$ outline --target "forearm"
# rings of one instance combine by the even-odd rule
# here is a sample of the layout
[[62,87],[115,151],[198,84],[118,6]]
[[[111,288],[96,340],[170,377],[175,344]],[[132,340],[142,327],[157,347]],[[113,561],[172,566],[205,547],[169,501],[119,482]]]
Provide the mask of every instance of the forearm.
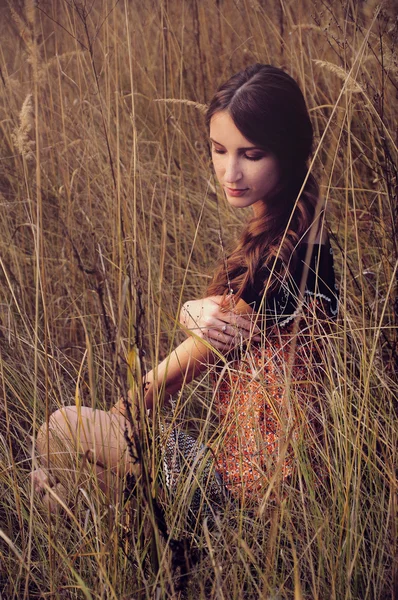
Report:
[[[172,395],[181,389],[182,385],[191,381],[217,359],[217,350],[207,342],[195,335],[191,335],[181,344],[164,360],[144,377],[145,401],[147,407],[152,408],[155,400],[159,392],[163,390],[166,396]],[[233,308],[236,315],[245,315],[252,314],[252,309],[243,300],[239,300]]]
[[[172,395],[181,389],[184,383],[188,383],[214,362],[214,355],[208,346],[200,339],[190,336],[171,353],[156,367],[147,373],[143,378],[144,400],[148,409],[152,409],[154,402],[160,394],[167,396]],[[121,399],[112,407],[111,411],[116,412],[125,413],[125,400]],[[131,392],[129,392],[129,400],[131,400]]]
[[144,377],[144,393],[145,403],[148,409],[151,409],[159,394],[170,396],[174,394],[180,390],[184,383],[189,383],[202,372],[208,368],[208,366],[214,362],[214,354],[204,342],[196,337],[191,336],[182,343],[156,367],[147,373]]
[[[217,354],[217,350],[211,347],[209,343],[198,337],[192,334],[182,343],[157,366],[146,374],[143,379],[145,405],[151,410],[159,394],[167,396],[172,395],[181,389],[184,383],[188,383],[191,381],[211,364],[215,362]],[[237,315],[250,314],[254,311],[242,300],[239,300],[234,309]],[[119,400],[111,410],[124,413],[124,400]]]

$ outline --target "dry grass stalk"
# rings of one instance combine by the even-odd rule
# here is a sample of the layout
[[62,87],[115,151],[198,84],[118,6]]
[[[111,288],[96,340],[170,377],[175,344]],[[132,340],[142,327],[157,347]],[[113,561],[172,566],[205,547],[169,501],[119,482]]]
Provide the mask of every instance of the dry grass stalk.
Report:
[[345,86],[345,93],[363,93],[361,86],[356,82],[352,76],[340,67],[327,61],[320,60],[314,59],[314,63],[319,66],[336,75],[340,79],[344,82]]
[[[148,369],[179,342],[178,315],[183,300],[204,295],[212,262],[225,252],[242,225],[242,214],[230,210],[217,190],[203,153],[207,133],[202,119],[178,105],[206,112],[206,101],[218,84],[245,65],[258,61],[280,64],[301,82],[312,115],[318,147],[314,170],[321,183],[341,291],[339,321],[321,350],[324,375],[316,433],[310,440],[326,475],[320,480],[314,471],[311,453],[303,438],[291,441],[297,461],[297,478],[291,485],[284,485],[278,474],[265,486],[261,514],[232,507],[205,530],[199,525],[183,557],[191,559],[191,583],[186,595],[201,599],[255,600],[259,597],[366,600],[392,597],[397,540],[396,511],[397,384],[394,369],[397,359],[397,316],[394,312],[396,248],[394,187],[397,175],[395,90],[393,80],[395,23],[385,12],[371,25],[377,2],[314,3],[269,1],[254,14],[250,0],[202,0],[192,13],[175,0],[166,3],[112,2],[61,2],[50,19],[26,0],[24,17],[16,3],[10,3],[10,19],[0,20],[0,46],[6,86],[0,86],[0,211],[0,392],[0,551],[1,557],[0,594],[10,600],[31,596],[135,598],[176,597],[176,580],[171,567],[169,546],[159,535],[155,508],[164,507],[170,534],[175,540],[186,534],[185,512],[191,490],[182,484],[180,495],[168,502],[154,482],[160,467],[159,420],[149,430],[142,414],[141,443],[148,460],[147,481],[131,482],[135,502],[105,498],[91,476],[76,492],[67,517],[48,522],[44,507],[35,500],[30,520],[29,452],[24,441],[32,432],[35,406],[39,423],[57,407],[69,404],[77,389],[83,404],[107,409],[131,383],[129,353],[132,347],[143,370]],[[165,409],[158,419],[193,430],[205,444],[220,434],[213,410],[213,389],[205,375],[177,396],[174,414]],[[33,161],[35,154],[33,135],[36,125],[41,157],[33,179],[18,155]],[[167,102],[180,119],[166,119],[157,102]],[[35,77],[39,112],[35,116],[30,91]],[[358,81],[348,75],[353,63],[359,72]],[[343,85],[348,94],[334,107]],[[16,44],[14,22],[21,38]],[[292,394],[289,405],[299,407]]]
[[31,134],[34,129],[35,123],[33,100],[33,96],[30,92],[24,100],[19,116],[19,125],[12,134],[12,140],[17,151],[24,157],[26,161],[30,162],[34,160],[34,155],[35,143],[33,139],[31,139]]
[[154,102],[161,102],[174,104],[178,104],[192,107],[198,110],[203,114],[206,114],[208,107],[206,104],[204,104],[185,99],[163,98],[158,98],[160,99],[155,99]]

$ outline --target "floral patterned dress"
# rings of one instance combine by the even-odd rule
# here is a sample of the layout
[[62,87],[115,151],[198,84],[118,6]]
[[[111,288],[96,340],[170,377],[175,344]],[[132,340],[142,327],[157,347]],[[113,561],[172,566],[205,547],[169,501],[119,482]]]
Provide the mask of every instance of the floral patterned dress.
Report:
[[[292,439],[313,438],[319,428],[319,389],[322,367],[319,351],[328,335],[330,322],[337,314],[338,296],[335,281],[332,250],[329,244],[315,245],[311,251],[305,243],[299,249],[298,267],[294,276],[282,283],[277,293],[267,300],[262,293],[264,278],[260,274],[253,288],[247,291],[243,298],[258,314],[265,338],[261,344],[238,348],[214,374],[214,402],[220,424],[217,441],[205,446],[177,426],[169,430],[163,442],[163,469],[166,488],[171,492],[176,511],[186,510],[191,523],[195,523],[199,514],[211,516],[222,507],[227,497],[251,504],[259,502],[273,476],[290,477],[294,464],[291,443]],[[177,505],[178,499],[188,497],[187,506]],[[185,489],[184,494],[179,494],[178,489]],[[305,276],[305,287],[301,282]]]
[[[220,421],[221,433],[215,451],[215,468],[232,496],[250,502],[256,502],[274,476],[286,478],[292,474],[293,462],[291,439],[314,439],[319,428],[319,390],[322,368],[319,351],[329,332],[328,324],[337,314],[337,287],[335,281],[332,250],[329,244],[315,246],[311,249],[303,243],[299,250],[298,268],[295,275],[281,285],[278,293],[267,303],[263,297],[261,280],[242,298],[254,307],[263,324],[264,342],[241,350],[232,357],[215,382],[215,405]],[[300,293],[303,277],[307,277],[304,288]]]

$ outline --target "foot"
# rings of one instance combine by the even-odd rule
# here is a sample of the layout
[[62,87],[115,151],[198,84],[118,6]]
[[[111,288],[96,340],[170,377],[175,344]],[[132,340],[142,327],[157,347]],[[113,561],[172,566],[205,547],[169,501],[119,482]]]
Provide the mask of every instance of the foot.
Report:
[[45,470],[41,468],[37,468],[31,472],[30,477],[31,475],[31,480],[33,487],[34,493],[40,496],[43,495],[48,487],[51,487],[50,479],[48,474]]
[[62,503],[67,505],[67,493],[65,488],[62,484],[58,483],[53,484],[48,473],[43,468],[36,468],[31,474],[31,478],[34,492],[40,499],[50,513],[57,514],[62,508]]
[[57,514],[63,510],[64,510],[64,505],[67,506],[68,504],[68,497],[67,492],[65,488],[62,484],[58,483],[50,489],[55,493],[48,492],[43,495],[43,502],[51,514]]

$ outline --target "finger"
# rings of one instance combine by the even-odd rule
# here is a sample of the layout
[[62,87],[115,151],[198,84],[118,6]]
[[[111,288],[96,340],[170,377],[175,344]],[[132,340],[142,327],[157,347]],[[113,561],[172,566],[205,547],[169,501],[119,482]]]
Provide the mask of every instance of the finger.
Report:
[[213,344],[215,342],[220,345],[224,348],[229,348],[233,347],[236,343],[236,335],[230,335],[225,331],[221,331],[218,329],[209,329],[207,335],[209,342]]
[[[224,321],[216,320],[212,319],[212,323],[204,327],[199,328],[194,332],[199,336],[213,344],[215,341],[221,345],[223,349],[231,348],[247,341],[261,342],[262,336],[259,334],[253,332],[253,323],[251,329],[243,329],[234,325],[230,325]],[[256,329],[260,332],[259,328]]]
[[238,344],[225,343],[212,339],[210,342],[212,346],[218,350],[222,353],[228,353]]
[[231,310],[223,315],[223,320],[231,325],[239,328],[243,330],[248,332],[252,332],[256,334],[260,333],[260,328],[253,322],[253,317],[238,315]]
[[261,329],[256,325],[249,321],[243,323],[239,320],[238,322],[231,324],[224,322],[220,329],[224,333],[232,337],[237,335],[243,337],[244,340],[252,340],[256,342],[260,342],[262,338],[261,337]]
[[236,340],[236,339],[241,337],[245,339],[249,337],[250,333],[248,330],[244,330],[234,325],[230,325],[225,322],[223,322],[222,326],[219,325],[215,331],[218,332],[217,338],[220,339],[220,332],[222,335],[222,339],[226,341],[229,340],[232,345]]
[[221,327],[216,329],[212,327],[207,326],[205,327],[194,328],[190,330],[193,334],[202,339],[211,343],[215,340],[219,340],[221,335],[223,341],[228,337],[223,334]]
[[229,327],[231,332],[231,328],[229,325],[227,321],[218,318],[211,316],[213,317],[207,317],[204,321],[203,325],[203,329],[206,330],[210,331],[211,330],[224,332],[228,329],[226,328]]
[[236,327],[245,332],[245,334],[250,334],[250,338],[256,335],[260,335],[261,331],[260,327],[256,323],[252,318],[248,317],[243,317],[239,316],[236,320]]
[[210,341],[211,345],[222,353],[225,352],[230,351],[231,347],[230,345],[227,345],[217,341],[217,340],[214,339]]

